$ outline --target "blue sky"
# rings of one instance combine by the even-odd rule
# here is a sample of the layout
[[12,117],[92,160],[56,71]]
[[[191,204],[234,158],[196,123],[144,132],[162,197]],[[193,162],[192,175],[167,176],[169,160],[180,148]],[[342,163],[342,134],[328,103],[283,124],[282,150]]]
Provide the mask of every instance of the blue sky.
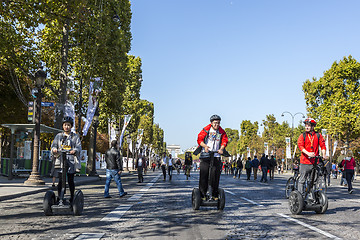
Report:
[[[319,78],[334,62],[351,55],[360,62],[360,1],[320,0],[315,1],[237,0],[132,0],[132,49],[129,53],[142,58],[143,82],[140,98],[154,102],[155,110],[155,120],[165,132],[165,141],[169,144],[179,144],[183,150],[196,144],[197,135],[202,128],[209,123],[209,117],[213,114],[219,114],[222,118],[221,126],[240,130],[241,120],[261,121],[269,114],[274,114],[278,121],[287,121],[291,124],[291,116],[280,117],[283,111],[306,113],[306,106],[302,89],[302,84],[306,79]],[[296,124],[302,119],[298,114],[295,119]]]

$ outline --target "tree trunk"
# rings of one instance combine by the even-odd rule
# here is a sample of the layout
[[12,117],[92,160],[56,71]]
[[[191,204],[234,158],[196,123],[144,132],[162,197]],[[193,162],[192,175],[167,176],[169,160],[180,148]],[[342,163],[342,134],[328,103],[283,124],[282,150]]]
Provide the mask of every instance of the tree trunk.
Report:
[[67,71],[68,61],[69,39],[69,26],[70,22],[68,18],[66,18],[64,23],[62,36],[63,38],[61,50],[61,56],[60,77],[60,83],[59,90],[60,94],[59,97],[57,105],[56,103],[55,120],[55,128],[62,129],[62,120],[64,116],[64,105],[67,98]]

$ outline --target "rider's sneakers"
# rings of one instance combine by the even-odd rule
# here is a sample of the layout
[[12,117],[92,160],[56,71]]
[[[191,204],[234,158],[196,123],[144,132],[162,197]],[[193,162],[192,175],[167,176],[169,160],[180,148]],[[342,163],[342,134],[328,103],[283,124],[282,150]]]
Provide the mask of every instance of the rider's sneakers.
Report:
[[202,197],[201,200],[204,201],[206,200],[206,197]]
[[353,189],[352,188],[349,192],[349,194],[352,194],[353,193]]

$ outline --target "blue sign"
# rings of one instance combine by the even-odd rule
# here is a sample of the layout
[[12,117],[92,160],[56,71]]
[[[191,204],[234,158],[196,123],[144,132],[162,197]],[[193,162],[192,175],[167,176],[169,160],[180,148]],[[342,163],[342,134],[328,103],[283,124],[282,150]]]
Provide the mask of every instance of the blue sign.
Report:
[[41,102],[41,106],[44,107],[53,107],[54,105],[54,103],[52,102]]

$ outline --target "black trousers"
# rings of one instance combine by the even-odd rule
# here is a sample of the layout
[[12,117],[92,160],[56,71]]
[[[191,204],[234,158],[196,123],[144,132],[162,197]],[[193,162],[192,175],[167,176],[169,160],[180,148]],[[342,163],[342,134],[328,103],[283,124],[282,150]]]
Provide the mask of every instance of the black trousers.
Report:
[[354,175],[354,170],[348,169],[346,169],[345,172],[345,177],[347,181],[348,189],[348,191],[352,190],[352,179]]
[[251,169],[253,168],[246,168],[247,180],[250,180],[251,173]]
[[166,180],[166,166],[164,165],[161,166],[162,169],[164,180]]
[[[70,200],[72,200],[74,196],[75,188],[74,177],[75,173],[67,173],[68,184],[69,186],[71,196]],[[58,196],[60,196],[62,187],[62,173],[59,173],[59,177],[58,190]],[[65,186],[65,190],[64,195],[66,192],[66,188]]]
[[[203,198],[206,194],[208,189],[209,181],[209,180],[210,159],[211,158],[203,158],[205,159],[201,159],[200,166],[200,171],[199,188],[202,196]],[[222,165],[219,157],[215,157],[214,159],[213,166],[210,173],[210,184],[212,191],[212,193],[211,193],[213,197],[217,197],[219,193],[218,191],[220,178],[221,171],[221,167]]]

